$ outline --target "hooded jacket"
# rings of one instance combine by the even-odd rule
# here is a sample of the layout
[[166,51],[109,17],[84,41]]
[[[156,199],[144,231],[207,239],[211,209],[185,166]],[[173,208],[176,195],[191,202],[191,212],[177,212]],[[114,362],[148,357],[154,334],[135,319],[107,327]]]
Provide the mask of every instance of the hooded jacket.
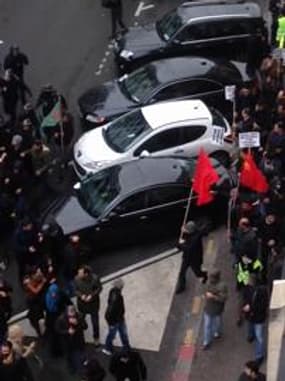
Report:
[[124,305],[124,300],[120,289],[116,287],[113,287],[109,292],[107,309],[106,310],[105,314],[105,318],[107,322],[111,326],[124,321],[125,308]]

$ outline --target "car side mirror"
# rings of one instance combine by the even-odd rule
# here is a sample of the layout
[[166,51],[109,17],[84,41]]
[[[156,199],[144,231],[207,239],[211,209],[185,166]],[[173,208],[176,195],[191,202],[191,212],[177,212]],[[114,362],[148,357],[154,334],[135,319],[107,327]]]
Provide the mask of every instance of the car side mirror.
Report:
[[150,155],[149,151],[145,150],[144,150],[140,153],[139,157],[141,158],[145,158],[150,156]]

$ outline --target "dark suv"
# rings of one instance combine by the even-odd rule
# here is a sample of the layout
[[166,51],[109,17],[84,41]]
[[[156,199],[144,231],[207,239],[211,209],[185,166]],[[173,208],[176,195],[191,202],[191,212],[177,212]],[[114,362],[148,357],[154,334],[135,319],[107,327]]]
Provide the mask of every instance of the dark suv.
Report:
[[158,59],[184,55],[198,55],[210,57],[221,57],[230,59],[247,60],[249,51],[253,54],[260,54],[260,48],[267,45],[267,31],[259,5],[253,2],[221,0],[220,1],[186,2],[164,16],[154,24],[132,28],[123,36],[116,41],[114,45],[115,60],[120,72],[127,72],[147,62]]

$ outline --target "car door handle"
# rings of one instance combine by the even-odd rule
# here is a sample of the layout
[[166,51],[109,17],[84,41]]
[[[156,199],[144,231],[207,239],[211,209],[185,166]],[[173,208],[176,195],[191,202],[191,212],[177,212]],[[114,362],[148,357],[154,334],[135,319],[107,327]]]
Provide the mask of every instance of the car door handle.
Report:
[[138,218],[141,220],[146,220],[148,217],[145,215],[141,216]]
[[183,153],[185,151],[182,149],[177,149],[179,150],[175,150],[174,153],[177,154]]

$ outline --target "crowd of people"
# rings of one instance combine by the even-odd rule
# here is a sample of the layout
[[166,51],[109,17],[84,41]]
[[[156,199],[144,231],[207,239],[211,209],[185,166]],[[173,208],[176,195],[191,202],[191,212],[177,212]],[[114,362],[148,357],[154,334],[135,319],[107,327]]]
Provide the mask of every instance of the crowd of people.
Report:
[[[50,145],[70,142],[70,137],[63,136],[61,126],[55,126],[51,132],[43,132],[42,122],[59,101],[66,117],[67,104],[51,85],[44,86],[34,106],[31,101],[32,92],[25,82],[25,67],[29,65],[29,58],[16,46],[12,46],[4,61],[4,74],[0,79],[0,86],[4,114],[0,121],[0,250],[4,253],[11,249],[17,264],[19,281],[25,293],[29,321],[39,339],[46,341],[51,357],[59,357],[65,355],[70,372],[85,376],[87,381],[104,380],[106,372],[95,357],[86,355],[84,332],[87,328],[86,316],[90,314],[95,348],[100,346],[99,323],[100,295],[102,288],[100,279],[85,262],[79,235],[65,237],[60,226],[54,221],[42,226],[38,223],[38,211],[30,197],[38,191],[39,196],[48,189],[48,174],[52,172],[52,157]],[[246,363],[240,381],[265,379],[258,369],[266,357],[266,340],[265,329],[272,283],[280,275],[283,264],[284,228],[285,148],[285,105],[284,72],[280,58],[270,54],[264,57],[257,82],[237,89],[233,127],[233,134],[238,145],[239,133],[260,132],[260,146],[249,150],[241,150],[238,164],[234,163],[231,170],[235,174],[236,182],[230,193],[228,228],[233,266],[238,295],[237,314],[237,324],[239,328],[246,320],[248,327],[247,341],[255,343],[254,359]],[[189,265],[205,285],[205,296],[203,349],[208,351],[222,334],[222,316],[229,293],[220,271],[216,268],[208,273],[202,269],[203,258],[202,235],[194,222],[190,221],[182,229],[182,236],[178,244],[184,255],[176,293],[184,292],[186,285],[186,272]],[[133,381],[146,380],[147,369],[139,352],[131,348],[124,317],[123,280],[117,279],[110,290],[105,317],[109,329],[102,352],[111,357],[109,369],[117,381],[129,379]],[[12,314],[13,287],[1,274],[0,279],[0,380],[33,381],[33,376],[26,359],[35,355],[35,343],[24,346],[24,334],[18,325],[9,326],[8,322]],[[268,186],[267,190],[262,192],[245,186],[239,179],[239,175],[249,155],[253,160]],[[272,35],[275,42],[280,10],[273,1],[270,8],[273,16]],[[118,332],[124,347],[119,351],[114,351],[113,342]],[[63,117],[61,122],[70,125],[70,119]]]

